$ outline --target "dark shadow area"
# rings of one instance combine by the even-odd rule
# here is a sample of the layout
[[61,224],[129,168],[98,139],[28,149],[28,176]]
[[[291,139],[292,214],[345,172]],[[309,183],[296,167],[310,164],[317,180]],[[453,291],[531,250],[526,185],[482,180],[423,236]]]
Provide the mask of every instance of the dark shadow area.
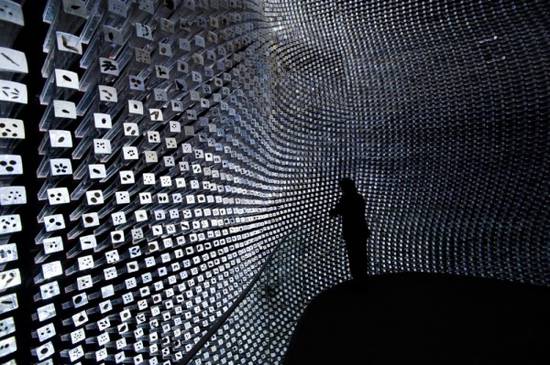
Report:
[[346,282],[323,293],[312,301],[301,318],[291,340],[284,364],[289,365],[322,364],[436,364],[440,365],[453,364],[467,365],[480,364],[542,364],[548,362],[550,339],[550,289],[546,288],[485,279],[409,273],[373,277],[360,281]]

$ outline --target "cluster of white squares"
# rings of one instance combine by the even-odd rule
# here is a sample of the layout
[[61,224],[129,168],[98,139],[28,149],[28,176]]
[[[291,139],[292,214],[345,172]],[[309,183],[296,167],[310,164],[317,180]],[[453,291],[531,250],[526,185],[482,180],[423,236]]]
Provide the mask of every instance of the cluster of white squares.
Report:
[[[0,363],[13,365],[15,360],[10,360],[18,350],[16,336],[16,324],[14,318],[14,312],[19,306],[18,294],[17,290],[22,281],[20,269],[18,265],[20,243],[17,234],[24,229],[19,209],[27,203],[27,190],[19,181],[15,182],[17,178],[22,176],[24,171],[22,157],[19,153],[26,137],[24,121],[16,118],[20,107],[28,104],[28,94],[27,87],[21,80],[23,75],[29,72],[27,60],[25,53],[13,48],[11,44],[0,44],[0,103],[2,114],[0,114]],[[2,38],[6,42],[14,41],[10,38],[15,36],[15,32],[11,35],[9,29],[17,30],[24,25],[24,20],[21,5],[13,1],[1,0],[0,5],[0,25],[5,33]]]
[[[242,142],[251,138],[241,126],[239,111],[252,118],[238,100],[245,97],[239,78],[250,69],[242,61],[241,49],[252,42],[246,33],[253,29],[244,25],[237,13],[243,10],[242,1],[224,0],[209,2],[198,0],[163,2],[153,0],[92,2],[64,0],[48,4],[43,17],[56,41],[51,43],[44,70],[50,70],[40,101],[46,106],[42,120],[44,160],[40,170],[45,179],[38,197],[45,207],[39,221],[44,228],[35,238],[41,250],[35,261],[41,264],[41,274],[34,279],[37,288],[33,356],[39,365],[88,363],[175,364],[181,361],[210,324],[221,315],[262,262],[255,254],[279,236],[264,233],[265,222],[277,218],[276,209],[268,206],[272,195],[263,180],[267,180],[265,167],[256,161],[253,169],[249,167],[253,157]],[[60,24],[66,19],[75,29]],[[93,56],[87,51],[98,47]]]

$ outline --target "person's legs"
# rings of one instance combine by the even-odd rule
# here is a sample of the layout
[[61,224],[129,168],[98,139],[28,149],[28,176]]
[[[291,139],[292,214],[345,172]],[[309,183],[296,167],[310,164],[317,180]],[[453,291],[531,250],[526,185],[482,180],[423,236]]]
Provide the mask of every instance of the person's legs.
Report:
[[367,275],[368,264],[366,248],[366,242],[362,240],[360,241],[356,241],[346,242],[348,256],[350,268],[351,275],[353,279],[364,279]]

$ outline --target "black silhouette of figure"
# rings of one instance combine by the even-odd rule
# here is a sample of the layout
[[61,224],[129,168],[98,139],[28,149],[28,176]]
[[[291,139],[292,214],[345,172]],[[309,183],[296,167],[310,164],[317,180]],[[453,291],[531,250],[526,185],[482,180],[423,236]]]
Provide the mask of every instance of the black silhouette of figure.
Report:
[[342,196],[334,209],[331,209],[329,213],[331,217],[342,216],[343,222],[343,237],[346,243],[346,247],[350,266],[351,275],[353,279],[361,279],[366,277],[367,267],[367,258],[366,245],[370,232],[365,220],[365,202],[362,196],[358,192],[356,187],[354,181],[349,178],[344,178],[340,180],[339,185],[342,192]]

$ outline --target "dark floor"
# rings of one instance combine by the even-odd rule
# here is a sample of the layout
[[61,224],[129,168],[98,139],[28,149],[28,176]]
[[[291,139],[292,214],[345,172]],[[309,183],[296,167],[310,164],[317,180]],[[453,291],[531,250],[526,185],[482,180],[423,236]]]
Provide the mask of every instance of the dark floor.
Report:
[[358,364],[436,364],[440,365],[453,364],[461,365],[512,364],[520,365],[537,364],[550,365],[550,289],[546,288],[483,279],[421,274],[398,274],[372,277],[363,282],[346,282],[321,294],[308,306],[293,336],[286,358],[285,365]]

